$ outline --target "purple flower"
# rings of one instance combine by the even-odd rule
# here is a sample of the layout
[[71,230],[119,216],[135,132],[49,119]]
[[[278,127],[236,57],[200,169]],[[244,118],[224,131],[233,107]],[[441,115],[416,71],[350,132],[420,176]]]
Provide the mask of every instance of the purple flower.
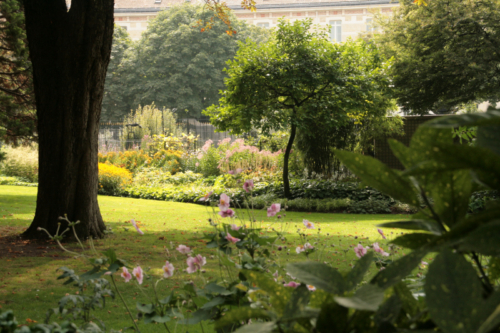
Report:
[[386,252],[379,246],[378,242],[377,242],[372,245],[373,246],[373,250],[378,253],[379,253],[383,256],[389,256],[390,254]]
[[143,271],[141,267],[139,266],[138,266],[134,268],[132,273],[136,278],[139,284],[142,284],[143,280]]
[[235,213],[233,210],[228,208],[227,210],[223,211],[219,211],[218,213],[221,217],[225,218],[226,217],[234,217]]
[[230,199],[226,194],[222,194],[220,197],[220,199],[218,207],[219,207],[221,211],[226,211],[228,208],[229,210],[230,203]]
[[207,201],[209,198],[213,193],[213,191],[211,191],[206,194],[204,194],[206,195],[198,200],[200,201]]
[[121,274],[122,277],[124,278],[125,282],[128,282],[132,279],[132,275],[131,275],[126,267],[122,267],[123,272]]
[[360,244],[358,244],[354,249],[356,256],[359,258],[363,257],[367,252],[367,249],[365,248]]
[[189,273],[193,273],[200,269],[201,269],[202,265],[203,267],[206,263],[206,258],[201,256],[200,254],[195,257],[188,257],[187,260],[187,266],[188,264],[187,272]]
[[283,286],[287,287],[291,287],[296,288],[301,284],[293,281],[291,281]]
[[141,231],[137,225],[134,219],[131,219],[131,222],[134,227],[140,235],[144,235],[144,232]]
[[251,178],[250,180],[246,180],[244,183],[243,188],[246,192],[250,192],[253,189],[254,185],[253,181]]
[[314,229],[315,227],[314,228],[314,223],[313,223],[309,221],[304,219],[303,222],[303,223],[307,229]]
[[180,244],[182,245],[180,245],[175,249],[178,251],[182,254],[187,254],[191,252],[191,249],[187,246]]
[[233,243],[233,244],[240,241],[240,239],[235,237],[234,237],[228,233],[227,232],[226,238],[229,242]]
[[174,272],[175,269],[173,265],[167,261],[163,267],[164,275],[163,273],[164,278],[168,278],[172,276]]
[[383,239],[386,239],[386,237],[381,229],[377,229],[378,233],[382,236]]
[[267,216],[270,217],[274,216],[280,211],[281,205],[278,203],[273,203],[267,210]]

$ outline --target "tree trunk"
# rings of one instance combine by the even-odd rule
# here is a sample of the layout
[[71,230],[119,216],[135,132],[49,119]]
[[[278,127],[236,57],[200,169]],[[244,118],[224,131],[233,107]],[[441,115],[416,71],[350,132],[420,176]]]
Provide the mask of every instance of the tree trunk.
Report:
[[[83,238],[90,237],[102,237],[105,227],[97,202],[98,180],[97,154],[98,150],[98,131],[106,70],[109,61],[113,34],[113,0],[73,0],[68,11],[65,0],[24,0],[26,27],[31,60],[33,65],[34,86],[38,121],[39,149],[39,182],[36,212],[33,222],[23,235],[28,238],[41,238],[47,236],[36,228],[46,228],[52,235],[57,230],[58,217],[67,214],[71,221],[81,220],[77,227],[77,233]],[[60,231],[66,229],[64,221]]]
[[283,172],[284,194],[287,199],[291,199],[291,194],[289,180],[288,169],[289,159],[290,153],[292,148],[296,133],[296,125],[292,123],[291,130],[291,132],[285,152],[284,159]]

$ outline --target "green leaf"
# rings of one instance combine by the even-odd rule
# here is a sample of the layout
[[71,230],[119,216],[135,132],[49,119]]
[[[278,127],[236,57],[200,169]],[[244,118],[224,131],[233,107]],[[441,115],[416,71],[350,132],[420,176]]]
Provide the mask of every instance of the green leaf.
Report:
[[335,154],[343,164],[344,164],[365,183],[396,199],[411,205],[418,205],[418,199],[410,182],[407,178],[403,178],[399,173],[386,166],[385,164],[371,157],[357,154],[345,151],[335,150]]
[[489,126],[491,125],[486,126],[478,127],[477,132],[477,138],[475,143],[477,147],[482,147],[488,149],[496,154],[500,156],[500,124],[496,126]]
[[383,289],[388,288],[396,284],[409,274],[410,274],[415,267],[421,262],[422,258],[429,252],[425,249],[421,249],[412,252],[395,261],[389,265],[383,270],[377,273],[377,275],[372,279],[370,283],[378,286]]
[[488,266],[489,276],[490,280],[494,281],[500,279],[500,257],[491,257],[489,260]]
[[377,325],[381,325],[383,322],[387,322],[393,324],[396,320],[400,313],[402,308],[402,303],[398,295],[393,295],[383,303],[375,314],[374,320]]
[[158,323],[165,323],[171,320],[171,317],[168,315],[163,316],[159,315],[154,312],[153,313],[144,315],[144,323],[146,324],[155,322]]
[[281,316],[290,297],[289,291],[284,287],[268,277],[254,271],[243,271],[248,280],[254,283],[261,289],[267,293],[270,297],[270,301],[276,313]]
[[[500,305],[498,305],[493,312],[482,324],[479,328],[477,332],[478,333],[486,333],[493,332],[493,329],[499,325],[500,323]],[[497,299],[494,301],[500,301],[497,296]]]
[[353,297],[335,297],[335,301],[341,305],[345,307],[354,309],[359,310],[376,311],[380,305],[383,301],[384,297],[384,290],[373,284],[367,284],[358,289]]
[[[317,320],[316,328],[319,333],[345,332],[348,325],[348,317],[349,309],[333,302],[326,302],[322,305],[320,313]],[[333,317],[336,320],[332,320]]]
[[207,284],[204,289],[207,292],[213,293],[215,294],[219,294],[223,296],[234,294],[235,293],[231,291],[226,289],[225,287],[219,285],[215,282],[211,282]]
[[187,325],[192,325],[197,324],[204,320],[212,319],[212,315],[211,311],[203,309],[200,309],[193,313],[191,317],[185,319],[180,321],[180,323]]
[[149,314],[154,312],[154,305],[152,304],[142,304],[137,302],[136,305],[137,310],[143,313],[145,313]]
[[115,251],[112,249],[108,249],[102,253],[108,258],[110,264],[113,264],[117,259],[117,257]]
[[216,297],[211,300],[203,305],[201,308],[202,309],[208,310],[212,309],[212,308],[225,303],[225,299],[221,297]]
[[268,320],[272,319],[272,313],[266,310],[262,309],[247,307],[239,307],[229,311],[221,318],[215,323],[215,328],[218,329],[234,323],[239,323],[242,321],[246,321],[250,319],[257,319]]
[[499,244],[500,236],[500,220],[496,220],[489,223],[485,225],[481,226],[472,232],[467,235],[462,241],[459,246],[459,250],[466,252],[475,252],[486,255],[496,256],[500,255],[500,248]]
[[374,252],[369,252],[364,256],[359,259],[356,264],[347,274],[344,279],[345,283],[345,291],[349,291],[355,288],[363,279],[370,266],[373,262]]
[[345,289],[343,277],[337,270],[325,264],[316,262],[302,262],[298,263],[287,264],[286,271],[302,282],[308,285],[312,285],[319,289],[321,289],[333,294],[343,294]]
[[399,298],[402,303],[402,307],[406,313],[413,317],[419,312],[419,308],[417,300],[415,298],[404,282],[399,282],[393,287],[396,294]]
[[414,250],[418,249],[424,246],[428,245],[432,242],[438,239],[438,236],[426,233],[414,233],[412,234],[408,234],[400,236],[395,239],[391,241],[391,243],[407,248]]
[[390,222],[377,225],[377,226],[385,228],[393,228],[400,229],[417,230],[428,231],[436,235],[441,235],[444,231],[443,229],[437,222],[428,220],[412,220],[408,221],[404,221]]
[[483,305],[485,305],[482,296],[482,288],[480,280],[471,264],[467,262],[463,256],[453,253],[449,250],[444,250],[436,257],[434,261],[429,267],[424,288],[426,295],[426,303],[428,307],[430,315],[434,322],[447,333],[453,333],[476,332],[479,327],[492,311],[487,312]]
[[308,289],[305,285],[302,284],[296,288],[292,293],[290,299],[286,305],[283,313],[282,320],[289,320],[297,318],[299,314],[304,311],[309,302],[311,292]]
[[480,112],[468,114],[456,115],[444,116],[424,123],[420,126],[426,127],[441,128],[454,128],[462,126],[473,127],[473,126],[492,125],[500,125],[500,111],[491,111],[487,112]]
[[272,322],[258,323],[254,323],[247,325],[244,326],[235,331],[235,333],[257,333],[255,332],[264,333],[269,333],[273,332],[273,331],[276,326],[276,324],[273,320]]

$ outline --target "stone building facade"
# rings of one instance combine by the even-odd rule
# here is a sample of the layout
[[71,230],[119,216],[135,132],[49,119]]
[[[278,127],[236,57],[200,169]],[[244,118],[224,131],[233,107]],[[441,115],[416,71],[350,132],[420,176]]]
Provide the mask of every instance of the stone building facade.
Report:
[[[291,20],[312,18],[314,24],[325,25],[330,25],[330,39],[334,42],[344,42],[348,37],[357,38],[360,33],[372,30],[371,20],[375,12],[380,12],[390,14],[392,10],[399,3],[389,0],[257,0],[257,13],[242,9],[239,0],[229,0],[225,1],[238,18],[252,24],[269,28],[275,27],[279,18],[284,17]],[[139,39],[142,32],[146,30],[148,21],[156,16],[159,11],[165,10],[174,5],[183,4],[186,0],[115,0],[115,23],[126,28],[133,40]],[[193,4],[200,0],[192,0]]]

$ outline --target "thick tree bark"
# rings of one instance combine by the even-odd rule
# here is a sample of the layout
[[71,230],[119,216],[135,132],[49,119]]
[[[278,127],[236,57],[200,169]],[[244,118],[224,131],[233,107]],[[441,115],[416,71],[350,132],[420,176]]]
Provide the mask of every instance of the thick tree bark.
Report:
[[[284,195],[287,199],[291,199],[291,194],[289,180],[289,173],[288,168],[289,162],[289,158],[293,144],[296,134],[296,125],[292,123],[290,136],[285,151],[284,157],[283,172],[284,194]],[[295,116],[295,111],[294,114]]]
[[[105,75],[110,56],[113,31],[113,0],[73,0],[68,11],[65,0],[24,0],[28,42],[33,69],[34,83],[38,121],[39,147],[39,182],[36,212],[33,222],[23,236],[30,238],[47,237],[36,228],[46,228],[52,235],[57,230],[58,217],[67,214],[71,221],[81,220],[76,230],[81,237],[101,237],[105,228],[97,201],[98,179],[97,155],[98,149],[98,130]],[[66,226],[62,225],[60,230],[64,230]]]

